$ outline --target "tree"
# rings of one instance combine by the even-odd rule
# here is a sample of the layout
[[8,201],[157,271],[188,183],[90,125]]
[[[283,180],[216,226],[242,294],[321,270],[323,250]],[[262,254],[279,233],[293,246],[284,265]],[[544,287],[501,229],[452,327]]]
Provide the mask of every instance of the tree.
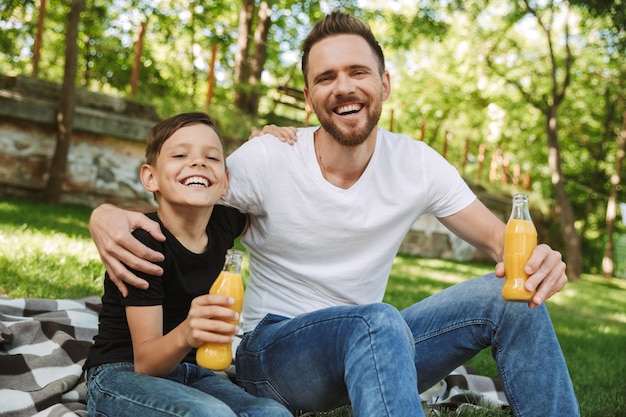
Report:
[[254,0],[242,0],[239,15],[239,21],[237,43],[237,50],[235,53],[235,66],[234,70],[235,94],[234,103],[237,108],[241,109],[245,109],[246,98],[249,93],[249,88],[247,84],[247,79],[250,72],[249,58],[250,48],[250,39],[252,31],[253,15],[255,7]]
[[40,5],[39,9],[37,25],[37,29],[33,46],[32,73],[32,77],[37,77],[39,68],[40,53],[41,49],[43,36],[45,16],[46,16],[46,10],[47,0],[40,0]]
[[626,145],[626,111],[622,113],[623,123],[621,131],[617,138],[617,153],[615,163],[615,168],[614,172],[611,176],[611,191],[608,202],[606,211],[607,243],[602,264],[602,269],[606,278],[612,277],[614,273],[615,262],[613,258],[614,254],[614,243],[613,238],[615,230],[615,224],[617,208],[617,191],[621,181],[620,174],[622,170],[622,166],[625,155]]
[[[238,50],[235,56],[235,72],[234,76],[236,85],[234,105],[245,113],[253,116],[257,116],[259,99],[259,86],[267,55],[268,36],[271,23],[269,6],[267,2],[261,0],[257,10],[253,0],[242,0],[239,18],[238,43]],[[253,25],[256,11],[256,28],[253,32]],[[249,42],[252,37],[253,42]]]
[[67,22],[66,38],[65,69],[59,106],[57,113],[57,138],[55,150],[52,160],[49,178],[43,196],[44,201],[51,204],[57,204],[60,199],[61,189],[66,176],[67,159],[72,133],[73,116],[74,112],[77,69],[78,48],[77,44],[80,15],[84,7],[84,0],[73,0]]
[[[626,8],[623,3],[606,0],[570,0],[572,4],[579,6],[582,12],[588,12],[585,28],[590,31],[586,37],[597,40],[590,44],[589,51],[598,62],[590,67],[595,70],[595,77],[585,77],[584,83],[593,95],[595,85],[600,91],[595,90],[595,96],[604,98],[600,104],[591,106],[589,113],[596,114],[595,118],[602,130],[599,136],[601,140],[595,153],[596,164],[605,167],[606,174],[602,176],[604,184],[610,184],[604,218],[605,224],[605,238],[600,242],[606,242],[601,264],[603,275],[608,278],[613,276],[616,270],[614,236],[618,230],[617,211],[620,191],[622,184],[621,178],[626,147],[626,111],[624,106],[626,101],[626,71],[624,56],[626,49]],[[601,184],[591,183],[588,187],[593,190],[601,189]],[[594,179],[601,175],[594,175]]]
[[136,94],[139,82],[139,78],[141,65],[141,59],[143,48],[145,34],[147,25],[146,21],[141,21],[139,25],[136,43],[135,44],[134,55],[131,72],[130,89],[130,95],[133,96]]
[[[535,67],[538,74],[542,75],[546,80],[540,80],[535,76],[532,83],[524,83],[524,78],[510,72],[511,65],[499,65],[494,57],[496,48],[488,58],[488,64],[490,68],[509,83],[517,88],[526,101],[539,110],[544,115],[548,149],[548,163],[556,197],[555,212],[559,220],[560,230],[564,246],[568,274],[570,279],[575,281],[579,280],[582,273],[582,241],[575,227],[575,215],[565,187],[566,181],[563,174],[561,148],[558,131],[559,109],[565,98],[566,92],[571,80],[572,55],[569,42],[569,11],[567,2],[562,2],[560,9],[553,1],[549,1],[543,10],[529,0],[523,0],[523,11],[530,14],[535,20],[547,43],[547,55],[543,57],[534,57],[546,60],[545,73],[541,73],[542,69]],[[559,15],[563,22],[563,37],[557,42],[557,19]],[[525,55],[521,49],[513,49],[508,45],[506,54],[510,56],[516,54],[520,56]],[[562,45],[562,57],[557,50],[558,45]]]

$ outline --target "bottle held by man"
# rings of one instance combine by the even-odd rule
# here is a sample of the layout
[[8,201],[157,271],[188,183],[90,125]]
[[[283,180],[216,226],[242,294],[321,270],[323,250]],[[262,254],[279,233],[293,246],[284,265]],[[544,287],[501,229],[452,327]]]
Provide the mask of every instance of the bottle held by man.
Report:
[[513,197],[513,204],[511,214],[506,226],[504,244],[504,264],[506,276],[505,282],[502,290],[503,298],[508,301],[520,301],[527,302],[531,300],[536,292],[526,290],[524,286],[529,275],[525,273],[524,268],[537,244],[537,232],[529,214],[528,195],[524,194],[515,194]]

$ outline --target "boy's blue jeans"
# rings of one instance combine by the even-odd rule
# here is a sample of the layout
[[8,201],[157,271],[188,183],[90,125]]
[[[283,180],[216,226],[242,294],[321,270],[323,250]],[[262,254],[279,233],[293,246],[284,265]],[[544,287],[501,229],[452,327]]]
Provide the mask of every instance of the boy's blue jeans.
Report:
[[88,413],[90,417],[184,417],[236,417],[265,417],[270,416],[291,417],[291,412],[273,400],[255,397],[243,390],[227,378],[193,364],[185,363],[179,364],[171,374],[163,378],[134,373],[132,363],[111,363],[90,368],[86,373]]
[[424,416],[417,393],[429,388],[486,347],[491,347],[508,401],[516,417],[579,416],[579,408],[567,368],[547,310],[544,305],[531,310],[526,303],[504,302],[501,296],[502,280],[491,274],[456,285],[400,311],[387,304],[333,307],[301,315],[293,319],[269,314],[252,332],[245,335],[238,348],[236,362],[238,382],[250,393],[275,399],[289,408],[292,412],[329,409],[351,402],[355,417],[390,416]]

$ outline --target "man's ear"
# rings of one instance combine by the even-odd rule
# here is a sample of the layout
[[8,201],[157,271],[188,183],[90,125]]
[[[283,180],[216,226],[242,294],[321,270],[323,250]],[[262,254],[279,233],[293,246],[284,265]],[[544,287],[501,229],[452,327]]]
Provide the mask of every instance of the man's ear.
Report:
[[382,81],[382,100],[384,101],[388,99],[391,93],[391,88],[390,75],[388,71],[383,72]]
[[307,87],[306,86],[303,90],[304,95],[305,99],[305,111],[308,112],[313,112],[313,107],[310,100],[309,92]]
[[146,190],[150,192],[154,192],[158,191],[158,183],[154,171],[154,167],[148,164],[143,164],[140,171],[140,178],[143,185]]

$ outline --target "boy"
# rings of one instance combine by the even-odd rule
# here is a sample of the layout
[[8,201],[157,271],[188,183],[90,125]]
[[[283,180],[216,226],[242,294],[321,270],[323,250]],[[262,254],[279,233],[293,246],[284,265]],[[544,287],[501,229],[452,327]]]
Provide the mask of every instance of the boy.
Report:
[[165,273],[159,277],[135,271],[151,284],[147,290],[132,288],[127,298],[122,296],[106,273],[98,333],[85,364],[89,415],[134,416],[262,416],[291,416],[289,412],[275,401],[252,396],[226,378],[195,364],[195,348],[206,342],[230,343],[238,327],[228,323],[240,319],[229,307],[234,301],[229,297],[208,294],[209,288],[222,269],[226,252],[245,229],[247,218],[237,210],[214,204],[227,192],[229,182],[222,143],[214,122],[207,114],[194,112],[181,114],[162,121],[154,127],[148,140],[145,164],[141,167],[140,178],[145,188],[154,193],[158,206],[157,211],[145,215],[159,224],[167,239],[163,242],[157,241],[139,229],[133,234],[146,245],[168,255],[161,265]]

